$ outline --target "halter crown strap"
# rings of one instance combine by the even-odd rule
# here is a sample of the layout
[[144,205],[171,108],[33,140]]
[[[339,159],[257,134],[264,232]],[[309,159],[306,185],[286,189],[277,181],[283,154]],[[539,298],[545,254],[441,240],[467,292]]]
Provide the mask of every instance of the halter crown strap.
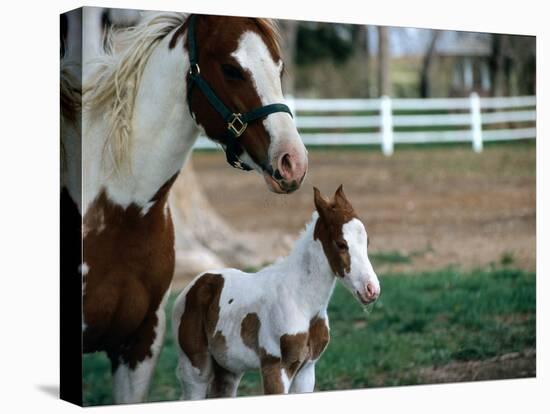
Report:
[[225,150],[228,163],[233,167],[247,171],[253,169],[239,159],[238,154],[244,152],[237,138],[241,136],[247,128],[248,124],[276,112],[285,112],[294,117],[289,107],[282,103],[276,103],[263,106],[244,113],[236,113],[230,110],[218,97],[200,73],[200,68],[198,62],[198,49],[196,35],[196,15],[192,14],[189,18],[188,35],[188,49],[190,64],[190,69],[188,75],[189,83],[187,97],[189,108],[191,112],[191,94],[194,86],[198,87],[211,105],[219,114],[226,124],[227,130],[224,136]]

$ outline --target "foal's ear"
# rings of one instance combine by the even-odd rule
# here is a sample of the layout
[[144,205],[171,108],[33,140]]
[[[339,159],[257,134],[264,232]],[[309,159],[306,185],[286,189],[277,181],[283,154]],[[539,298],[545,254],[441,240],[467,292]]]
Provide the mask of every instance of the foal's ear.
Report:
[[349,202],[343,190],[343,184],[341,184],[336,191],[334,197],[335,201],[340,204],[348,205],[350,203]]
[[321,194],[318,188],[314,186],[314,203],[317,210],[320,216],[324,216],[325,213],[329,207],[329,201],[323,196]]

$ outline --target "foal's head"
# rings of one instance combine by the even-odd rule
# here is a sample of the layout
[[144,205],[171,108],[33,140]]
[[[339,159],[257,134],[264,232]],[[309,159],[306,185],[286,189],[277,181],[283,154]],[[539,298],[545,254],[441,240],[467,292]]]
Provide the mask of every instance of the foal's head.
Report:
[[315,226],[314,238],[321,242],[323,249],[332,270],[336,276],[341,278],[343,283],[364,305],[376,300],[380,293],[380,287],[378,279],[369,260],[367,251],[368,247],[368,236],[364,225],[357,216],[351,204],[345,196],[342,185],[337,190],[332,200],[325,198],[318,189],[314,187],[314,201],[319,217]]
[[[283,67],[277,32],[268,20],[256,18],[230,17],[199,15],[196,20],[196,35],[198,58],[200,73],[224,104],[235,113],[243,113],[272,103],[284,103],[281,82]],[[301,140],[291,116],[284,112],[277,112],[250,123],[242,135],[237,138],[244,152],[238,157],[263,176],[269,189],[277,193],[289,193],[298,189],[304,178],[308,166],[307,152]],[[202,93],[194,91],[191,97],[190,106],[197,122],[202,126],[209,137],[219,141],[228,127]]]

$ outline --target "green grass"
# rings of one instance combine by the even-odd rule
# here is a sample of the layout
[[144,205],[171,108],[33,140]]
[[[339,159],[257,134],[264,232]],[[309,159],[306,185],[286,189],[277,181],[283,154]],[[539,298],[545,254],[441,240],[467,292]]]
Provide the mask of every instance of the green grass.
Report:
[[[535,299],[535,274],[508,268],[492,268],[468,272],[449,268],[434,272],[417,274],[398,274],[381,276],[382,295],[372,308],[366,312],[341,285],[337,285],[329,309],[332,340],[317,365],[317,390],[332,390],[422,383],[423,379],[418,374],[419,368],[443,365],[453,361],[483,360],[494,356],[535,347],[536,304]],[[102,353],[84,356],[85,404],[90,405],[111,403],[111,381],[108,361]],[[156,401],[177,399],[180,394],[179,385],[175,376],[176,354],[170,331],[152,383],[150,400]],[[238,395],[253,395],[261,393],[260,379],[257,373],[249,373],[244,376]],[[168,307],[169,313],[174,299],[173,295]]]
[[382,251],[380,252],[371,253],[369,258],[373,262],[373,266],[376,267],[383,264],[402,264],[411,262],[411,255],[405,255],[400,252],[396,251]]

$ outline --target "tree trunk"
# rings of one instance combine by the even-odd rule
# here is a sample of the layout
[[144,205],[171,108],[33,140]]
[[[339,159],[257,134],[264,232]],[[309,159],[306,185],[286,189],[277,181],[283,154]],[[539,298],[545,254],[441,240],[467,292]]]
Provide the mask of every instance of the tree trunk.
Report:
[[390,53],[389,48],[389,29],[385,26],[378,26],[378,90],[379,96],[385,96],[383,95],[391,96],[391,82],[389,56]]
[[296,47],[298,28],[298,22],[293,20],[280,20],[279,22],[282,38],[282,42],[281,46],[282,56],[285,66],[285,73],[282,80],[283,92],[288,95],[294,95],[295,85],[295,63],[294,65]]
[[364,94],[366,98],[371,98],[370,75],[370,52],[369,33],[368,26],[362,24],[359,28],[358,38],[359,50],[359,54],[360,58],[363,63],[365,76],[364,81]]
[[440,32],[436,30],[432,30],[432,35],[425,54],[424,57],[420,75],[420,88],[419,93],[421,98],[426,98],[430,96],[430,71],[433,61],[435,54],[435,49],[438,37]]
[[505,65],[507,36],[502,34],[492,34],[492,51],[491,62],[492,94],[494,96],[504,96],[506,93],[506,70]]

